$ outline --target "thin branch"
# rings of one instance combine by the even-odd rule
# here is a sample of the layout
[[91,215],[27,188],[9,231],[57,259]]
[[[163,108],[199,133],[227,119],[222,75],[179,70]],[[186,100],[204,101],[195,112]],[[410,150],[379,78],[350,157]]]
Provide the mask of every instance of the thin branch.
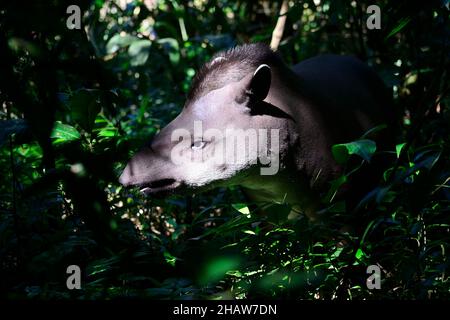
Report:
[[272,33],[272,36],[270,46],[273,50],[277,50],[283,35],[287,16],[286,14],[288,10],[288,2],[287,0],[283,0],[282,5],[281,3],[280,13],[275,27]]

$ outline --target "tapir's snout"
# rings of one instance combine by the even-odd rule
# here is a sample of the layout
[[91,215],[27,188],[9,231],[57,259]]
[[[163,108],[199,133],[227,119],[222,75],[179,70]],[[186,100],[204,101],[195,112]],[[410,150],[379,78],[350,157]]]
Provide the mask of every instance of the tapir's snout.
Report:
[[123,171],[119,178],[119,182],[126,187],[138,187],[143,194],[150,195],[160,195],[169,193],[181,186],[183,182],[170,175],[170,168],[166,168],[169,165],[167,161],[163,161],[149,149],[144,149],[137,153],[129,162]]
[[132,186],[133,177],[132,172],[129,165],[127,165],[123,171],[119,178],[119,183],[126,187],[131,186]]

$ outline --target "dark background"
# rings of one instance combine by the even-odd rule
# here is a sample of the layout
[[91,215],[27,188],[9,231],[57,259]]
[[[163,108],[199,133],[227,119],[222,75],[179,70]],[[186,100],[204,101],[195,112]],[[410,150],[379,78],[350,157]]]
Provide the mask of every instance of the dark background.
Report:
[[[391,151],[389,167],[379,185],[362,199],[361,232],[339,233],[339,217],[345,216],[345,202],[330,199],[343,180],[333,181],[323,199],[329,223],[313,224],[304,219],[289,223],[285,218],[290,209],[288,204],[273,204],[268,217],[252,216],[239,188],[222,189],[187,197],[177,195],[161,200],[145,198],[136,191],[123,189],[116,180],[130,156],[180,111],[195,71],[217,51],[248,42],[269,42],[278,17],[281,1],[154,1],[150,0],[110,1],[100,0],[79,2],[83,17],[81,30],[69,30],[66,25],[68,1],[1,1],[0,17],[0,296],[9,299],[102,299],[125,298],[182,299],[202,298],[349,299],[448,299],[450,295],[448,276],[450,243],[449,180],[449,1],[294,1],[290,4],[283,37],[278,50],[288,65],[322,53],[354,54],[374,68],[392,91],[398,118],[397,149]],[[66,288],[66,268],[74,263],[82,269],[82,289],[73,291]],[[382,271],[381,290],[370,290],[365,286],[367,265],[378,265]],[[381,7],[381,30],[366,30],[366,6],[375,4]],[[270,232],[261,232],[258,221],[271,225]],[[357,153],[349,158],[362,160]],[[344,239],[346,246],[336,245]]]

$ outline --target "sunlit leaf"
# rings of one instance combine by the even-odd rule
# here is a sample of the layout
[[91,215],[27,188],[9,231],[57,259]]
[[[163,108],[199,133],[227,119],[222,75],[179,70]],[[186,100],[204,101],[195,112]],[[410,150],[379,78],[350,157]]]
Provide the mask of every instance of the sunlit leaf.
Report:
[[168,264],[174,267],[176,262],[177,258],[172,255],[167,251],[165,251],[164,254],[163,253],[165,259]]
[[113,137],[117,135],[118,131],[118,129],[113,127],[102,128],[98,133],[98,136],[103,137]]
[[398,23],[391,31],[386,37],[385,40],[389,39],[391,37],[399,32],[408,25],[411,20],[410,16],[405,18],[402,18]]
[[222,279],[228,271],[235,270],[240,264],[239,258],[234,257],[220,257],[212,260],[208,262],[206,266],[205,271],[202,275],[200,281],[205,284],[218,281]]
[[242,203],[234,203],[236,204],[232,204],[232,207],[241,213],[245,215],[249,215],[250,213],[250,211],[247,205]]
[[332,153],[334,158],[338,163],[343,164],[347,162],[350,155],[357,155],[369,162],[372,156],[376,150],[376,145],[374,141],[366,139],[358,140],[353,142],[342,144],[337,144],[332,146]]
[[396,147],[396,152],[397,158],[399,158],[402,150],[403,148],[406,144],[407,143],[400,143],[402,144],[397,144]]
[[133,66],[139,66],[145,64],[149,56],[151,44],[151,41],[147,40],[138,40],[133,42],[130,46],[128,50],[128,53],[130,57],[130,64]]
[[69,125],[61,123],[60,121],[56,121],[53,130],[51,134],[51,138],[57,139],[54,143],[65,142],[80,139],[81,136],[77,129]]
[[116,34],[109,40],[106,46],[106,50],[108,54],[110,54],[114,53],[120,49],[128,46],[138,39],[137,37],[129,35],[128,34],[124,35]]
[[361,260],[365,258],[366,256],[366,255],[362,249],[360,248],[359,247],[355,254],[356,259]]

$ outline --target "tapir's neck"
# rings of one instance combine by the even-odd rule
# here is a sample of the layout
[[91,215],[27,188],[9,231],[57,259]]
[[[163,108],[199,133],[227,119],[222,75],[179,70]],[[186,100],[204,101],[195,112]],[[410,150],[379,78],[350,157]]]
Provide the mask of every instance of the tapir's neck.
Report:
[[[312,207],[315,197],[310,188],[314,186],[321,173],[317,170],[318,166],[311,166],[306,160],[310,154],[305,154],[305,150],[319,154],[327,154],[326,148],[331,148],[330,138],[321,130],[323,120],[311,101],[311,96],[309,92],[307,83],[290,69],[286,67],[272,68],[272,83],[270,92],[265,101],[275,106],[291,116],[293,120],[288,120],[285,129],[289,138],[289,159],[284,160],[285,164],[288,163],[280,173],[275,177],[266,178],[262,177],[257,178],[253,184],[244,185],[247,189],[249,195],[256,200],[263,200],[282,201],[285,197],[290,198],[285,200],[293,204],[299,204],[303,207]],[[311,140],[315,142],[314,148],[305,148],[305,144],[309,144]],[[302,177],[292,176],[292,172],[302,173]],[[320,161],[325,160],[322,156]]]
[[[315,141],[315,150],[320,151],[319,148],[331,148],[331,137],[324,133],[324,115],[318,110],[314,100],[318,97],[315,97],[307,81],[287,67],[282,65],[282,67],[273,69],[272,86],[266,101],[278,107],[291,116],[293,120],[288,124],[289,136],[293,137],[297,136],[303,143],[307,141]],[[296,159],[302,159],[301,155]]]
[[270,92],[265,101],[274,105],[290,115],[297,123],[297,128],[301,123],[308,120],[309,124],[312,120],[318,120],[319,115],[310,106],[310,95],[307,82],[289,68],[285,66],[281,66],[272,69],[272,83]]

